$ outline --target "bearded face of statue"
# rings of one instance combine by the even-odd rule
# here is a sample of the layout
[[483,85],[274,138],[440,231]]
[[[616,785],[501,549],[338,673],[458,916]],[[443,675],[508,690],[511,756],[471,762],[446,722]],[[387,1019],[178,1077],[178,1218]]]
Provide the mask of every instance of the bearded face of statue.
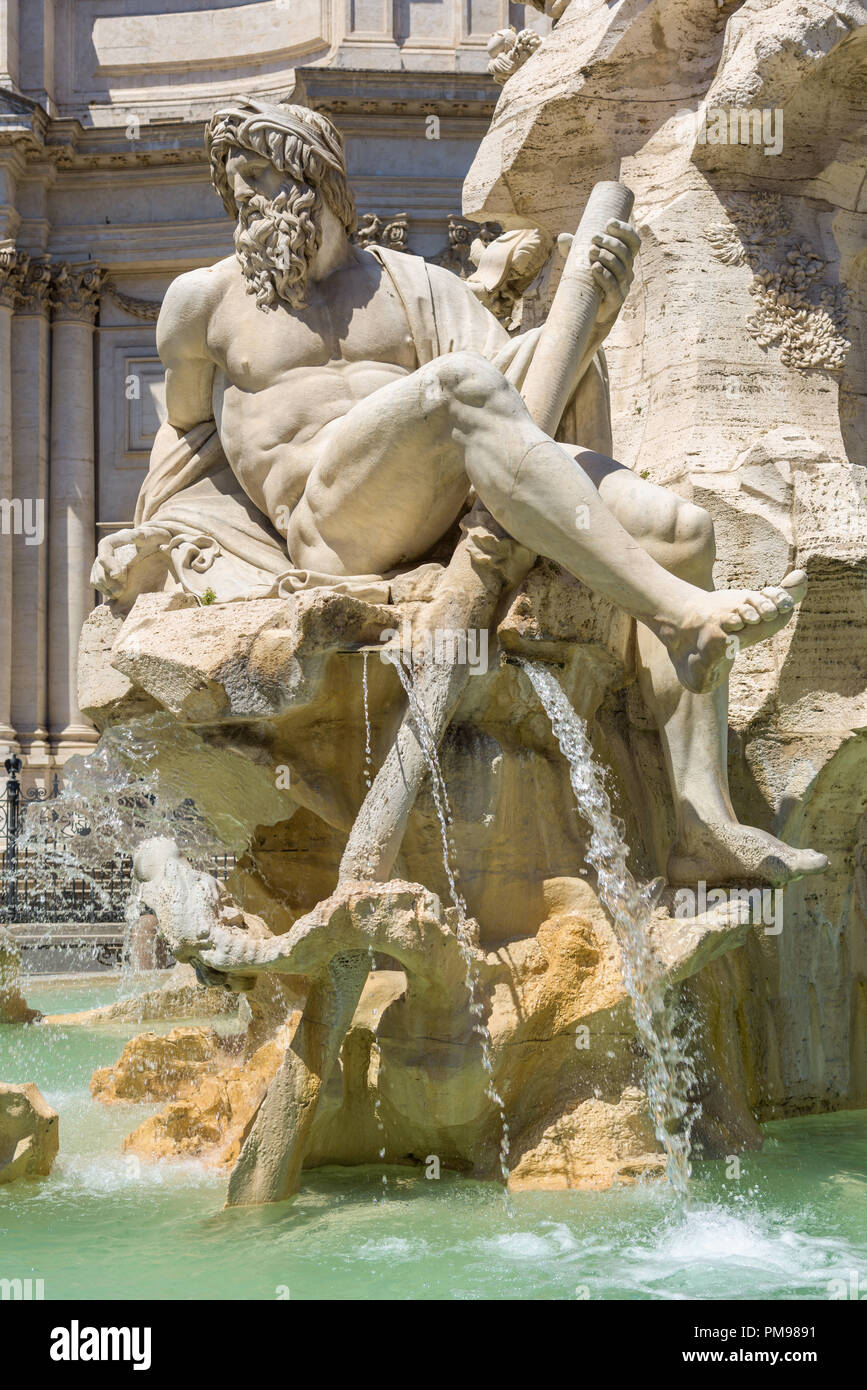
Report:
[[321,241],[321,228],[318,216],[319,198],[315,191],[302,186],[279,192],[272,200],[257,194],[239,204],[239,213],[234,235],[235,250],[244,276],[258,306],[265,309],[275,308],[278,300],[283,300],[292,308],[300,310],[306,308],[308,279]]
[[238,211],[234,237],[236,254],[249,289],[262,309],[274,309],[280,299],[294,309],[306,308],[308,279],[322,239],[322,198],[317,191],[305,184],[287,181],[277,168],[261,155],[235,148],[226,162],[226,172]]

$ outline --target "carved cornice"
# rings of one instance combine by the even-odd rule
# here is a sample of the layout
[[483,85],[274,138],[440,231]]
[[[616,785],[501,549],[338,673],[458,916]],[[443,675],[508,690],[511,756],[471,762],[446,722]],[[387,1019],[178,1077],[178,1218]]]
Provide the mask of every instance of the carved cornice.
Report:
[[356,235],[357,243],[364,247],[374,244],[401,251],[408,251],[409,221],[407,213],[400,213],[387,220],[375,213],[369,212],[362,216]]
[[[134,139],[125,134],[126,108],[106,103],[103,120],[94,125],[83,125],[77,117],[49,117],[38,103],[0,91],[0,153],[12,149],[23,162],[46,159],[60,171],[207,167],[203,138],[204,125],[210,114],[210,103],[197,103],[185,111],[142,105]],[[392,125],[396,120],[422,123],[432,113],[444,119],[488,125],[498,96],[498,88],[485,73],[378,72],[350,69],[296,68],[296,77],[304,80],[310,104],[340,119],[370,121]],[[283,85],[271,94],[274,100],[286,99]]]
[[332,115],[339,122],[341,116],[373,116],[423,119],[427,114],[437,114],[448,119],[473,118],[489,122],[499,93],[488,75],[480,72],[440,73],[385,70],[379,71],[321,67],[307,67],[296,70],[303,79],[310,105]]
[[98,310],[101,287],[104,273],[101,267],[94,263],[74,268],[63,263],[53,269],[51,280],[51,300],[54,321],[73,321],[94,324]]
[[197,146],[182,149],[142,148],[141,145],[91,151],[79,149],[71,143],[47,145],[43,153],[53,160],[59,169],[108,170],[207,165],[207,159],[204,149]]
[[[429,262],[446,268],[465,279],[475,269],[469,254],[472,243],[478,238],[485,246],[500,234],[501,228],[495,223],[476,224],[457,214],[448,216],[448,243],[440,252],[426,258]],[[405,213],[381,216],[373,212],[362,214],[355,240],[362,246],[379,245],[405,252],[409,251],[410,217]]]

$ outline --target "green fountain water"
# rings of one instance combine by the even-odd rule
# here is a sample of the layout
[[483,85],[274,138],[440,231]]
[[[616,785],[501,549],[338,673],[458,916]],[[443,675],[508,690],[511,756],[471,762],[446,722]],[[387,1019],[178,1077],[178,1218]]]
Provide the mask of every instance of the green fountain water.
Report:
[[[740,1158],[740,1178],[726,1177],[726,1162],[694,1163],[691,1206],[684,1212],[669,1185],[649,1184],[597,1192],[515,1193],[511,1218],[503,1208],[501,1188],[445,1173],[438,1182],[402,1168],[389,1168],[388,1201],[382,1202],[381,1169],[323,1170],[308,1174],[295,1201],[275,1207],[221,1211],[226,1177],[195,1162],[144,1164],[121,1151],[122,1139],[156,1106],[103,1106],[88,1095],[92,1070],[115,1060],[124,1042],[140,1025],[0,1028],[0,1074],[11,1080],[34,1080],[60,1115],[61,1153],[50,1179],[0,1187],[0,1277],[43,1278],[46,1298],[257,1299],[771,1299],[827,1298],[857,1277],[867,1289],[867,1111],[770,1123],[764,1152]],[[120,980],[29,983],[32,1004],[50,1014],[92,1007],[118,997]]]

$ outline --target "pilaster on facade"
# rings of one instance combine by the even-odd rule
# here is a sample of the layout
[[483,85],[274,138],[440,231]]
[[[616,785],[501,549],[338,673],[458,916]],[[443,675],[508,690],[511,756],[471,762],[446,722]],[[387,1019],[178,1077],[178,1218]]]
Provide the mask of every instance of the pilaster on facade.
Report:
[[29,762],[40,769],[49,765],[46,695],[48,576],[45,524],[49,493],[50,321],[52,271],[47,262],[24,257],[19,261],[14,290],[10,340],[9,377],[10,381],[12,460],[10,497],[16,511],[11,550],[12,581],[10,588],[11,656],[12,675],[11,718],[21,750]]
[[92,607],[92,590],[89,577],[93,558],[96,517],[93,339],[103,275],[101,267],[92,263],[74,267],[64,263],[54,268],[51,279],[52,329],[52,373],[50,439],[51,492],[48,519],[48,558],[50,591],[54,597],[48,613],[48,709],[52,753],[61,766],[69,756],[86,751],[96,742],[96,732],[77,707],[77,661],[79,632]]
[[20,280],[29,263],[29,258],[11,245],[0,246],[0,754],[4,758],[20,750],[12,720],[12,608],[14,526],[12,385],[12,318]]

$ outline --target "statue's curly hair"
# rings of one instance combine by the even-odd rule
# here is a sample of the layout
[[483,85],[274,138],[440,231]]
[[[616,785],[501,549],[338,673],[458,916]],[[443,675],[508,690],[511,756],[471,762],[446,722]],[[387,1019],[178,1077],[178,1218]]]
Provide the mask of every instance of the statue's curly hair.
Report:
[[278,105],[254,99],[240,98],[216,111],[206,126],[205,145],[209,156],[211,179],[228,213],[235,219],[238,210],[226,173],[226,162],[231,146],[238,146],[264,156],[281,172],[321,193],[350,236],[354,234],[357,225],[354,199],[348,182],[342,137],[330,120],[320,113],[299,105]]

